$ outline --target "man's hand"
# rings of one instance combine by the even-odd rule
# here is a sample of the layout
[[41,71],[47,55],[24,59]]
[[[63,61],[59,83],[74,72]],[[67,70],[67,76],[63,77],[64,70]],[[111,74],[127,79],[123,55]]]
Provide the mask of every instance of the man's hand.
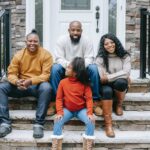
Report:
[[26,90],[32,83],[33,82],[29,79],[24,80],[26,79],[20,79],[18,80],[17,80],[16,84],[18,89],[21,90]]
[[20,90],[26,90],[26,87],[24,87],[23,82],[26,80],[22,79],[20,79],[16,81],[17,88]]
[[29,79],[23,81],[23,86],[27,88],[31,85],[32,85],[32,81]]

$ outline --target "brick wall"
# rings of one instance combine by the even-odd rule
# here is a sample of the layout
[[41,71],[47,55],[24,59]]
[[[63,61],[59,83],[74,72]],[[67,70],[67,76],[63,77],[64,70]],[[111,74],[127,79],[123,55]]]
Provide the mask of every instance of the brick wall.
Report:
[[140,64],[139,60],[140,56],[140,49],[139,51],[140,43],[140,9],[141,7],[146,8],[149,10],[150,10],[150,0],[127,0],[126,15],[126,45],[127,51],[128,49],[131,54],[132,60],[132,68],[139,68]]
[[25,0],[0,0],[0,10],[3,9],[10,9],[11,11],[11,32],[12,40],[11,38],[12,48],[12,53],[14,53],[16,51],[21,49],[25,44],[25,15]]

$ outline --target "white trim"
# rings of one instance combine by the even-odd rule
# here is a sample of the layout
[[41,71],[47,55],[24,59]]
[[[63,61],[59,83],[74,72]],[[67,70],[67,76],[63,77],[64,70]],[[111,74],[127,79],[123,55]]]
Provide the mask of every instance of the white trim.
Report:
[[54,139],[63,139],[63,135],[51,135],[51,138]]
[[117,16],[116,20],[117,18],[116,30],[116,34],[118,38],[119,38],[123,45],[124,47],[125,45],[125,38],[126,24],[126,18],[125,20],[126,16],[126,0],[117,0]]
[[26,34],[30,33],[32,29],[36,28],[35,27],[35,0],[26,0]]
[[51,10],[50,8],[51,4],[51,0],[43,0],[43,47],[50,51],[50,46],[51,40],[50,35],[51,37],[51,27],[52,29],[51,25],[52,27],[51,23],[52,24],[50,20],[51,18]]
[[[102,8],[100,9],[102,9],[101,13],[103,14],[100,14],[100,19],[104,21],[100,21],[100,28],[102,28],[101,31],[102,31],[101,35],[108,33],[108,25],[109,21],[108,18],[109,14],[108,16],[109,10],[108,12],[109,8],[109,1],[107,0],[103,0],[101,4]],[[103,22],[107,24],[104,25],[102,24]]]
[[88,139],[90,139],[94,140],[95,138],[94,134],[93,136],[91,136],[83,134],[83,138]]

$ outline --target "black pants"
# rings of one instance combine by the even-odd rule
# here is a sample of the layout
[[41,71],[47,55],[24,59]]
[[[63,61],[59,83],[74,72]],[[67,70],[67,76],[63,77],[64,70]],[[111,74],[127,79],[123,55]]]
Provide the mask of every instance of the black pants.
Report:
[[102,86],[101,94],[102,96],[102,100],[112,100],[113,99],[114,91],[115,90],[122,92],[126,90],[128,87],[128,83],[127,79],[125,79],[119,78],[121,79],[117,79],[116,81],[103,85]]

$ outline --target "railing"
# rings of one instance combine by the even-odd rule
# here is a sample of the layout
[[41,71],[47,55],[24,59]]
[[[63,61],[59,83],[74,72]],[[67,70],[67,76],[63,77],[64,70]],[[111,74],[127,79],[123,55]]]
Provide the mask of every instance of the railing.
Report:
[[10,56],[10,10],[6,9],[7,10],[1,10],[0,13],[0,78],[1,78],[6,75],[8,64],[9,66]]
[[140,11],[140,19],[141,17],[140,26],[140,78],[146,78],[146,74],[149,74],[150,76],[150,12],[145,8],[141,8]]

